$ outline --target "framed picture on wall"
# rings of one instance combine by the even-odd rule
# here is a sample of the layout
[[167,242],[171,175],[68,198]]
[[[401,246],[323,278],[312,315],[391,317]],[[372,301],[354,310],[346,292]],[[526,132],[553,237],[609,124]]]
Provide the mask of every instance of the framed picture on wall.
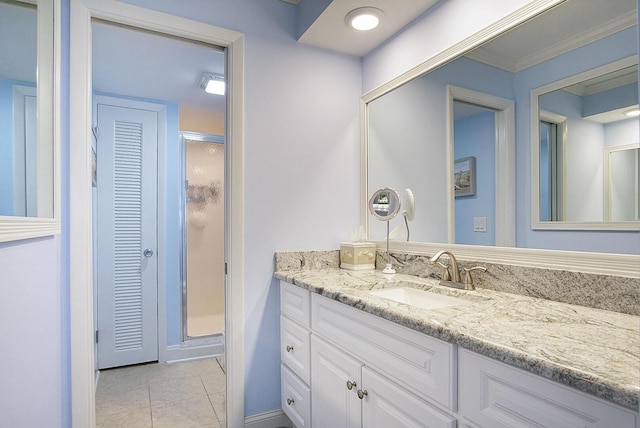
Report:
[[454,165],[454,187],[455,197],[471,196],[476,194],[476,189],[475,157],[471,156],[455,160]]

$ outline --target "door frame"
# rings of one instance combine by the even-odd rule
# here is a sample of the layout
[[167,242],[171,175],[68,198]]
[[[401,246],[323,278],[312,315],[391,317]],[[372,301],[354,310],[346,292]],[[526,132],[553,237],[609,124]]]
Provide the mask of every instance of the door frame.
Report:
[[244,187],[243,161],[244,35],[238,32],[159,12],[110,0],[70,0],[70,75],[75,77],[70,80],[69,175],[69,244],[71,395],[72,427],[95,427],[95,400],[93,316],[92,259],[91,155],[92,91],[92,51],[91,22],[93,18],[221,46],[227,48],[228,85],[227,110],[226,184],[225,201],[225,255],[228,268],[225,286],[225,346],[227,370],[227,422],[229,426],[244,426],[244,366],[243,343],[244,227],[243,191]]
[[[454,143],[454,122],[453,107],[454,101],[461,101],[481,106],[495,111],[496,116],[495,125],[496,132],[495,143],[495,224],[501,227],[496,227],[495,236],[495,246],[504,247],[515,247],[515,241],[515,101],[452,85],[447,85],[447,123],[448,189],[453,189]],[[448,235],[450,244],[455,244],[455,199],[453,190],[451,190],[448,197]]]

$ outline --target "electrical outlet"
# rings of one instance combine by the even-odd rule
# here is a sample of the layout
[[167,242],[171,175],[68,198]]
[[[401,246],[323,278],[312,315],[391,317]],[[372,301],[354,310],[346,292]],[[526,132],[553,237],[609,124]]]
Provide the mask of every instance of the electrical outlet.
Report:
[[486,232],[487,230],[486,219],[487,221],[486,217],[474,217],[474,232]]

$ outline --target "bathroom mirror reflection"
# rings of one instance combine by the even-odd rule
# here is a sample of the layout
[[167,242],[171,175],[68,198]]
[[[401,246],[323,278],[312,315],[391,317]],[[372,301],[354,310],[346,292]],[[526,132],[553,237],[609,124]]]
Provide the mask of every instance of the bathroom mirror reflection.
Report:
[[[532,127],[532,140],[534,151],[539,152],[538,173],[539,191],[531,196],[538,205],[539,222],[564,222],[583,223],[582,227],[588,227],[588,223],[604,222],[605,227],[622,228],[634,226],[617,223],[637,221],[638,173],[635,158],[635,147],[639,139],[638,101],[638,69],[635,58],[629,58],[587,71],[583,74],[556,82],[532,92],[532,102],[537,104],[539,127]],[[538,223],[538,228],[545,225]]]
[[54,175],[55,167],[53,132],[54,105],[53,97],[54,41],[53,15],[55,2],[30,0],[0,0],[0,103],[0,199],[0,242],[54,234],[59,232],[59,222],[55,217],[56,184]]
[[604,200],[605,204],[605,221],[639,221],[640,202],[639,198],[640,176],[638,169],[639,144],[631,144],[606,148],[604,152],[605,172],[605,181],[604,186],[605,196]]
[[[635,0],[614,0],[606,3],[595,0],[567,0],[484,44],[381,95],[366,97],[368,175],[364,177],[370,190],[386,185],[396,188],[410,187],[423,204],[412,226],[411,240],[417,242],[534,247],[546,248],[540,237],[526,241],[536,219],[528,216],[533,205],[531,195],[540,183],[531,182],[532,148],[532,121],[530,93],[534,89],[622,59],[633,58],[637,65],[637,5]],[[455,160],[469,156],[476,157],[476,195],[455,198],[452,184]],[[513,122],[499,116],[510,107],[490,105],[477,97],[472,101],[452,95],[453,87],[513,102],[515,106]],[[369,226],[371,239],[384,239],[384,228],[372,222]],[[496,200],[482,208],[461,207],[462,202],[490,200],[492,194]],[[602,216],[593,228],[600,230],[612,229]],[[565,222],[557,222],[556,227],[583,229],[582,225],[569,225]],[[495,238],[495,243],[488,239],[461,241],[463,236]],[[466,135],[467,141],[462,154],[458,138]],[[483,132],[491,136],[488,144],[481,143]],[[602,166],[597,180],[603,185]],[[637,99],[637,89],[628,93]],[[515,141],[509,143],[509,133]],[[528,234],[523,240],[520,233]]]

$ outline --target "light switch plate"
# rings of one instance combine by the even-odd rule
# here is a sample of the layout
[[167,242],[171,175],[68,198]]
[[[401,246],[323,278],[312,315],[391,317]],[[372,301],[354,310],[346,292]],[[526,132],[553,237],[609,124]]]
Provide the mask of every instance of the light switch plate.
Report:
[[486,219],[487,221],[486,217],[474,217],[474,232],[486,232],[487,230]]

